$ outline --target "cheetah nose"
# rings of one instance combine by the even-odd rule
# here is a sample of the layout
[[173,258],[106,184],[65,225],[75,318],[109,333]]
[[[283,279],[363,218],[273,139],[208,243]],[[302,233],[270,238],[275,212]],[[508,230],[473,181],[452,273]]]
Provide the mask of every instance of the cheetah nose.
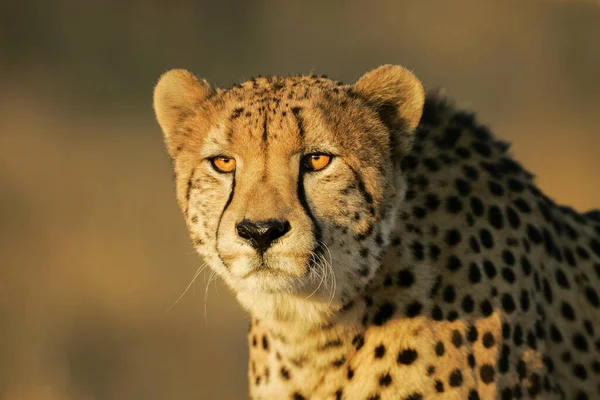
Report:
[[286,220],[277,220],[273,219],[258,221],[254,221],[245,219],[236,224],[236,229],[239,236],[251,244],[259,253],[263,253],[272,245],[274,241],[285,235],[291,228],[290,223]]

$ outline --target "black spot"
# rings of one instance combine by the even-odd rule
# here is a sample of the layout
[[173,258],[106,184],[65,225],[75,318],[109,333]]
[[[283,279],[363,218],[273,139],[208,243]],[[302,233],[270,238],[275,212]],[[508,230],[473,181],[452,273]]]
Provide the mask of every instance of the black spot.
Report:
[[495,342],[495,340],[493,335],[491,332],[487,332],[483,335],[482,342],[485,348],[490,348],[494,346]]
[[414,302],[409,304],[406,308],[406,309],[405,313],[407,317],[412,318],[413,318],[419,315],[423,306],[417,301]]
[[397,281],[398,286],[406,288],[412,286],[415,281],[415,279],[414,275],[411,271],[404,269],[405,270],[400,270],[397,275]]
[[415,206],[413,209],[413,215],[418,219],[423,219],[426,215],[427,213],[425,209],[421,207]]
[[462,210],[463,206],[461,201],[457,196],[452,196],[447,198],[447,202],[446,207],[447,205],[447,211],[451,213],[458,213]]
[[480,282],[482,277],[480,269],[478,265],[472,262],[469,266],[469,272],[468,277],[469,275],[469,281],[474,284],[475,284]]
[[515,258],[511,251],[509,250],[504,250],[502,253],[502,258],[505,263],[512,266],[515,262]]
[[515,311],[516,307],[513,297],[508,293],[504,293],[502,297],[502,305],[504,310],[509,314]]
[[438,341],[435,346],[435,352],[438,357],[440,357],[444,355],[445,351],[445,347],[443,343],[444,342]]
[[386,349],[384,345],[382,344],[375,348],[374,355],[377,359],[381,358],[385,355]]
[[344,356],[341,357],[341,358],[334,360],[331,364],[334,368],[338,368],[345,364],[346,360]]
[[479,177],[479,173],[477,169],[471,166],[467,165],[463,166],[463,171],[466,177],[471,180],[474,181],[478,179]]
[[543,291],[544,297],[548,303],[552,303],[553,299],[553,295],[551,287],[547,279],[545,277],[542,282],[543,284]]
[[443,318],[443,314],[440,307],[436,305],[432,309],[431,315],[433,320],[437,321],[441,321]]
[[379,385],[383,387],[387,387],[388,386],[392,383],[392,379],[389,373],[387,373],[379,377]]
[[471,151],[464,147],[457,147],[455,150],[456,154],[460,157],[464,159],[469,159],[471,156]]
[[513,341],[516,346],[518,346],[522,345],[523,341],[523,331],[520,325],[518,324],[516,324],[514,329],[513,336]]
[[542,234],[540,233],[539,229],[534,226],[528,223],[527,228],[527,234],[530,240],[535,244],[541,244],[543,240]]
[[364,337],[363,335],[359,333],[360,334],[355,335],[352,341],[352,345],[354,345],[356,349],[356,350],[360,350],[363,347],[364,343]]
[[476,361],[474,356],[471,352],[467,357],[468,365],[472,368],[474,368],[476,364]]
[[509,361],[510,349],[507,345],[503,345],[502,348],[500,356],[498,360],[498,366],[499,372],[504,374],[508,371],[509,367]]
[[587,352],[588,350],[588,343],[586,339],[582,334],[578,333],[576,333],[573,337],[573,344],[575,348],[583,352]]
[[599,241],[595,239],[591,239],[590,242],[590,247],[595,254],[599,257],[600,257],[600,243]]
[[587,372],[585,368],[582,364],[577,363],[573,365],[573,375],[582,380],[586,380],[587,378]]
[[480,400],[480,397],[476,389],[471,389],[469,392],[467,400]]
[[480,141],[473,141],[472,146],[481,156],[486,157],[490,157],[491,153],[491,151],[490,147],[486,144]]
[[441,168],[440,162],[436,159],[427,157],[423,159],[423,163],[428,170],[432,172],[436,172],[440,170]]
[[515,206],[523,213],[530,213],[531,211],[531,209],[529,205],[526,201],[521,198],[519,198],[514,201]]
[[443,296],[443,298],[445,302],[449,303],[453,303],[455,299],[456,295],[455,291],[453,286],[449,285],[444,289]]
[[398,356],[397,361],[398,364],[409,365],[413,363],[418,357],[418,354],[416,350],[412,349],[407,349],[399,352]]
[[471,208],[474,215],[479,217],[483,215],[485,211],[485,208],[483,203],[480,198],[476,197],[472,197],[470,201],[471,205]]
[[478,332],[476,327],[471,325],[467,333],[467,340],[470,342],[476,342],[478,338]]
[[437,392],[439,393],[443,393],[444,391],[444,387],[443,382],[439,381],[441,380],[436,380],[434,386]]
[[504,267],[502,270],[502,275],[504,279],[506,282],[511,284],[515,282],[516,277],[512,269],[508,268],[509,267]]
[[429,250],[429,255],[432,261],[437,261],[441,252],[441,250],[437,245],[433,244],[431,244]]
[[497,274],[497,271],[495,266],[492,262],[488,260],[484,260],[483,264],[484,270],[489,279],[493,279]]
[[452,255],[448,257],[447,268],[451,271],[457,271],[462,265],[462,264],[459,258],[454,255]]
[[461,196],[466,196],[470,194],[471,192],[471,186],[469,182],[463,179],[456,179],[455,182],[456,187],[458,191]]
[[531,275],[532,271],[532,267],[530,263],[526,257],[524,256],[522,256],[520,260],[522,270],[525,276],[527,276]]
[[456,328],[452,333],[451,341],[456,348],[460,348],[461,347],[463,343],[462,334]]
[[456,246],[461,240],[461,235],[459,231],[455,229],[451,229],[446,232],[445,240],[448,245],[452,246]]
[[493,308],[490,302],[486,299],[485,301],[484,299],[480,305],[480,309],[483,316],[487,317],[491,315],[493,311]]
[[423,398],[421,394],[416,392],[415,392],[404,398],[403,400],[422,400]]
[[568,280],[563,270],[559,268],[557,268],[555,272],[555,278],[559,286],[563,288],[567,289],[571,288]]
[[462,308],[464,312],[469,313],[473,312],[475,305],[474,301],[471,295],[466,295],[463,297],[462,304]]
[[563,341],[563,337],[561,333],[558,329],[554,324],[551,324],[550,327],[550,337],[554,343],[560,343]]
[[480,246],[478,241],[476,237],[475,236],[471,236],[469,240],[469,244],[471,249],[474,253],[479,253],[480,251]]
[[509,178],[507,184],[508,182],[508,186],[509,190],[510,190],[517,193],[523,191],[525,187],[519,180],[513,178]]
[[449,385],[452,387],[457,387],[461,386],[463,382],[463,378],[462,373],[459,369],[455,369],[450,373],[449,378]]
[[495,370],[493,366],[489,364],[485,364],[481,366],[480,371],[480,377],[482,381],[486,384],[489,384],[493,382],[495,374]]
[[268,340],[266,336],[263,336],[262,339],[262,345],[264,350],[268,351],[269,349],[269,344]]
[[520,219],[518,215],[512,207],[508,206],[506,208],[506,213],[507,219],[510,225],[513,229],[517,229],[519,228],[521,223]]
[[429,193],[426,197],[425,204],[426,206],[429,210],[434,211],[438,209],[439,207],[440,201],[437,195],[433,193]]
[[492,235],[491,234],[487,229],[483,228],[479,231],[479,234],[481,243],[485,248],[489,249],[493,248],[494,244]]
[[494,181],[488,181],[488,187],[491,193],[496,196],[503,196],[505,191],[503,186],[498,183]]
[[424,248],[422,244],[417,240],[415,240],[411,245],[412,252],[415,259],[419,261],[424,259]]
[[494,205],[489,207],[488,214],[488,220],[490,224],[491,225],[495,228],[498,229],[502,229],[504,225],[503,215],[502,214],[501,210],[496,206]]
[[524,311],[528,311],[530,306],[529,294],[528,294],[527,290],[523,289],[522,289],[521,293],[520,300],[521,309]]
[[377,312],[373,318],[373,323],[378,326],[380,326],[384,324],[392,317],[394,313],[396,308],[394,304],[388,302],[381,305]]
[[443,134],[438,138],[436,138],[436,142],[437,146],[443,149],[453,148],[460,137],[461,131],[459,127],[452,125],[448,125],[445,130]]
[[586,297],[590,304],[596,308],[600,307],[600,300],[597,293],[592,287],[588,286],[587,286],[584,291]]
[[297,392],[295,392],[292,397],[293,399],[294,400],[306,400],[304,396]]

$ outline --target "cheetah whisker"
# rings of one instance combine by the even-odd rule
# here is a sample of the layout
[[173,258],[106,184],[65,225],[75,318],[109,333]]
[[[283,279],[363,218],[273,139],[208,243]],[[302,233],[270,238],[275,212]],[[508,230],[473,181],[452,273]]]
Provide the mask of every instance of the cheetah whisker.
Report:
[[165,313],[170,311],[183,297],[189,290],[192,286],[202,271],[207,267],[208,263],[206,262],[205,262],[197,269],[191,281],[184,290],[181,294],[175,301],[174,303],[165,310]]

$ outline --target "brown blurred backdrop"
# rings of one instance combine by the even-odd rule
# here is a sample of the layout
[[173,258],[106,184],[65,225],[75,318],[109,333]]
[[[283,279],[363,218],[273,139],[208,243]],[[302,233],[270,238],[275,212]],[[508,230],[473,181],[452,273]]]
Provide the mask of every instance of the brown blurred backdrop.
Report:
[[179,297],[201,263],[188,244],[186,230],[175,203],[169,165],[151,109],[151,90],[159,74],[171,67],[186,67],[219,85],[229,85],[257,74],[317,72],[350,82],[381,63],[400,63],[415,71],[429,89],[442,88],[460,104],[478,111],[480,119],[490,124],[498,135],[514,143],[513,152],[538,178],[538,184],[556,200],[584,210],[600,205],[600,5],[596,2],[524,1],[379,1],[284,2],[280,1],[226,1],[0,0],[0,400],[111,399],[246,399],[246,316],[220,282],[212,283],[204,296],[207,276],[201,277],[170,311],[164,312]]

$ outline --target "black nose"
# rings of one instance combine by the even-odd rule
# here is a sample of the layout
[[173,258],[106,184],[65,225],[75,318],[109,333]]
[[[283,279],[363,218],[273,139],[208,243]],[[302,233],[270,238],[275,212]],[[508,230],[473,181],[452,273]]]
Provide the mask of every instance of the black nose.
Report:
[[259,221],[255,221],[244,219],[235,226],[240,237],[246,240],[257,250],[262,253],[266,251],[271,246],[273,242],[286,234],[290,229],[290,225],[288,221],[274,220],[274,219]]

